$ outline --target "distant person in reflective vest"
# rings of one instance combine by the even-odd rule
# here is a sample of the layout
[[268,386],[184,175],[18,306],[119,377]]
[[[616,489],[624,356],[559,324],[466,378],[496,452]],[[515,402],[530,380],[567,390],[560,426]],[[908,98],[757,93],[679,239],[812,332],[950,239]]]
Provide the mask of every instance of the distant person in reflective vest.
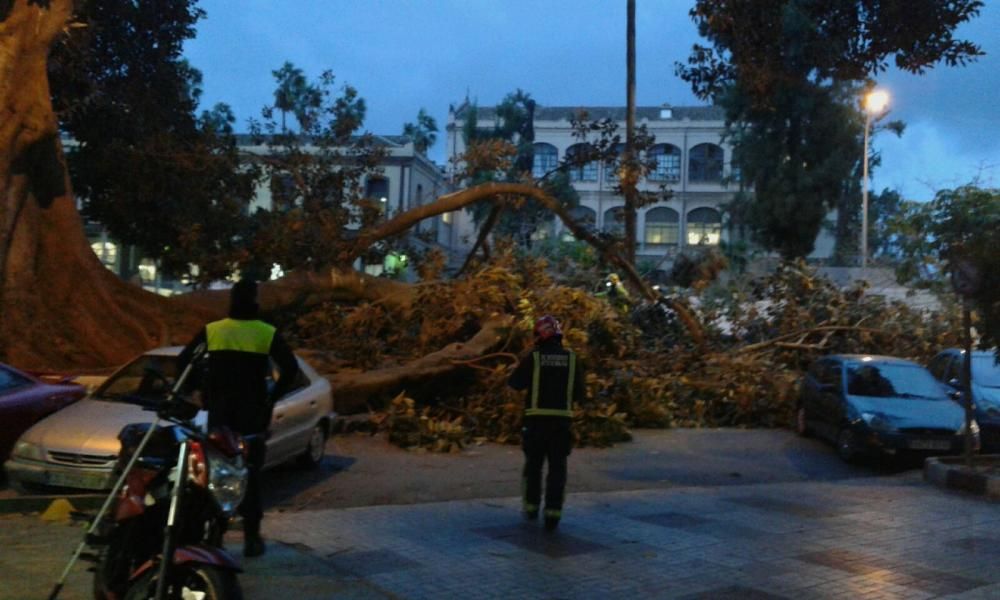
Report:
[[[260,488],[260,472],[266,457],[266,440],[274,403],[291,388],[299,370],[296,358],[274,326],[258,319],[257,284],[252,280],[244,279],[235,284],[231,291],[229,318],[207,324],[182,352],[179,358],[179,369],[183,369],[191,360],[197,347],[205,343],[208,356],[207,382],[203,382],[206,394],[209,426],[225,426],[248,438],[248,479],[246,493],[239,510],[243,518],[245,556],[251,557],[263,554],[266,547],[260,534],[260,526],[263,515]],[[279,377],[269,394],[267,384],[272,358],[279,371]]]
[[560,324],[553,316],[544,316],[536,321],[534,328],[535,349],[520,361],[508,383],[515,390],[528,390],[525,406],[522,437],[525,460],[522,479],[523,499],[523,513],[526,519],[534,521],[538,517],[542,492],[542,472],[546,459],[548,463],[545,491],[544,522],[547,530],[555,530],[561,518],[567,478],[567,459],[572,449],[572,432],[573,402],[581,403],[585,395],[583,371],[575,353],[563,348]]

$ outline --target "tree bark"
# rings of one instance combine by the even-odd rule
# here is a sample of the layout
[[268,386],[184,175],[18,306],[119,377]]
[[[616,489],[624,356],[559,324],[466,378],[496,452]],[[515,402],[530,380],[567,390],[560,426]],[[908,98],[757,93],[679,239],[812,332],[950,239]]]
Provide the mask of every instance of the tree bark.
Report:
[[18,0],[0,24],[0,226],[0,359],[28,368],[95,367],[119,364],[148,347],[176,341],[178,334],[190,334],[200,319],[198,312],[171,310],[167,300],[125,283],[103,267],[89,246],[74,202],[58,138],[57,122],[51,107],[46,65],[50,43],[63,29],[72,9],[72,0],[30,3]]

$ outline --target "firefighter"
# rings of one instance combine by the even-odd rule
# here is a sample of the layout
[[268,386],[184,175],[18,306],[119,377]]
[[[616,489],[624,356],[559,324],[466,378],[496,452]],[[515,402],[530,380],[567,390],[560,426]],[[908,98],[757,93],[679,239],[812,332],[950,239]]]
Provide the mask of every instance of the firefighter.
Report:
[[561,326],[554,317],[546,315],[538,319],[534,326],[535,349],[521,360],[507,383],[516,390],[527,390],[523,423],[522,442],[525,459],[522,480],[524,517],[531,521],[537,520],[542,496],[542,474],[544,462],[549,461],[545,489],[544,524],[547,531],[555,530],[561,518],[567,478],[567,460],[572,448],[572,429],[573,403],[582,401],[585,394],[583,370],[575,353],[563,347]]
[[[207,344],[208,362],[206,389],[209,427],[225,426],[247,437],[248,447],[248,479],[245,497],[239,508],[244,528],[244,555],[250,558],[265,553],[265,545],[260,533],[260,524],[263,516],[260,486],[260,472],[266,457],[266,439],[275,401],[290,389],[298,373],[298,364],[290,348],[273,326],[258,319],[257,284],[253,280],[245,279],[236,283],[231,290],[229,318],[207,324],[182,352],[179,359],[180,370],[188,363],[199,345]],[[271,358],[278,367],[279,376],[272,391],[268,394],[267,383]]]

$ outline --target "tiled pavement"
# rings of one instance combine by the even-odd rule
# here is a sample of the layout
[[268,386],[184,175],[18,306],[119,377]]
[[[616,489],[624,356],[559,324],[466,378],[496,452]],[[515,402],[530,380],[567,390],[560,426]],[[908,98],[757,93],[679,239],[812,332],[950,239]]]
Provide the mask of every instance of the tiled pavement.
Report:
[[[516,498],[268,514],[264,524],[273,549],[242,576],[247,598],[409,598],[652,598],[768,600],[826,598],[925,598],[1000,599],[1000,505],[931,488],[914,473],[901,476],[818,483],[790,483],[570,495],[561,529],[552,535],[519,520]],[[0,521],[0,581],[6,577],[9,550]]]

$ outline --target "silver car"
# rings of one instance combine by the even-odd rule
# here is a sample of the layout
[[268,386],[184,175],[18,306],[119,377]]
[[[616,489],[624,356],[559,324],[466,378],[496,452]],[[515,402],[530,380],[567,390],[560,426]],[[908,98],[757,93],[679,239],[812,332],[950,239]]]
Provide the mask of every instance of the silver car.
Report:
[[[38,422],[21,436],[4,466],[10,479],[17,483],[100,490],[109,489],[114,483],[112,469],[119,451],[118,433],[126,424],[153,422],[156,413],[142,407],[164,399],[177,374],[176,361],[182,347],[176,346],[159,348],[145,353],[113,374],[89,396]],[[267,447],[266,469],[297,457],[305,465],[317,465],[323,459],[325,443],[335,415],[329,382],[299,358],[300,371],[292,390],[278,400],[274,408]],[[206,415],[202,410],[194,420],[204,427]]]

